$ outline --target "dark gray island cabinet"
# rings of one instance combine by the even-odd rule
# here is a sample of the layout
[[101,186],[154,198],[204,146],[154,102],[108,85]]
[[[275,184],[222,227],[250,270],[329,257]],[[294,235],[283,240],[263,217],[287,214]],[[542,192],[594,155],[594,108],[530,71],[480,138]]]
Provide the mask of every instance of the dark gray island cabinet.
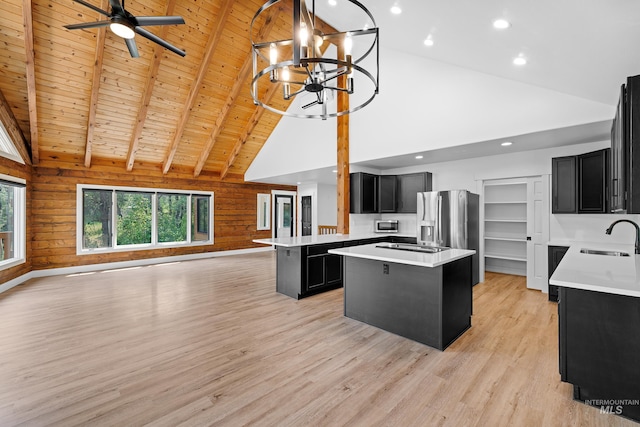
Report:
[[583,245],[571,247],[552,275],[550,283],[558,287],[559,359],[560,379],[573,385],[573,398],[577,400],[598,408],[602,413],[613,414],[640,421],[640,281],[637,274],[640,263],[640,255],[633,256],[633,246],[622,250],[630,255],[617,257],[580,253]]
[[318,236],[305,236],[271,239],[258,239],[253,242],[276,246],[276,291],[292,298],[299,299],[338,288],[343,286],[342,256],[329,253],[329,250],[353,246],[384,242],[405,243],[415,243],[416,237],[381,235],[320,235]]
[[471,326],[472,304],[472,255],[476,252],[471,250],[451,249],[436,254],[425,254],[381,248],[374,244],[349,248],[330,250],[329,253],[343,255],[344,295],[344,312],[345,316],[430,346],[443,351]]

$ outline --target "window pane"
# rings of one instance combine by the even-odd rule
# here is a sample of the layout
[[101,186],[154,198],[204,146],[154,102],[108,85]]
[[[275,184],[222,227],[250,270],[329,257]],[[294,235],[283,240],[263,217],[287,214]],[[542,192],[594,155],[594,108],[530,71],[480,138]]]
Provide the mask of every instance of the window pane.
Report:
[[162,243],[169,242],[182,242],[187,240],[187,204],[188,196],[183,194],[165,194],[159,193],[157,204],[157,224],[158,242]]
[[103,248],[112,246],[112,190],[83,190],[83,248]]
[[198,196],[194,195],[192,198],[192,213],[191,236],[192,241],[206,241],[210,239],[209,229],[210,213],[210,196]]
[[131,192],[120,192],[116,192],[117,204],[117,222],[116,227],[117,241],[117,245],[147,244],[151,243],[152,219],[152,199],[151,194],[147,193]]
[[14,257],[14,243],[15,235],[14,231],[15,217],[15,187],[10,185],[0,184],[0,260],[9,259]]

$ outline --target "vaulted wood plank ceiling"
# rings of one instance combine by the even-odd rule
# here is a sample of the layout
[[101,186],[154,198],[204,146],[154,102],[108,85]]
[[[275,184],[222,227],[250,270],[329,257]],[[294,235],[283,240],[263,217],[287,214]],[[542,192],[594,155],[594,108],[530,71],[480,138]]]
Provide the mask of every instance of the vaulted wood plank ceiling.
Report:
[[[3,0],[0,5],[0,89],[32,153],[33,163],[68,157],[89,168],[95,159],[109,159],[129,170],[140,164],[154,164],[166,174],[177,171],[226,179],[241,179],[279,120],[279,116],[254,105],[250,96],[251,64],[250,23],[255,13],[264,4],[261,0],[126,0],[125,8],[135,16],[181,15],[187,24],[145,28],[188,53],[183,58],[140,36],[134,37],[141,57],[131,58],[124,41],[106,28],[67,30],[63,25],[107,19],[96,12],[71,0]],[[260,31],[275,39],[289,38],[287,21],[291,15],[286,1],[269,13]],[[101,9],[109,11],[108,0],[85,0]],[[271,91],[281,99],[275,86]]]

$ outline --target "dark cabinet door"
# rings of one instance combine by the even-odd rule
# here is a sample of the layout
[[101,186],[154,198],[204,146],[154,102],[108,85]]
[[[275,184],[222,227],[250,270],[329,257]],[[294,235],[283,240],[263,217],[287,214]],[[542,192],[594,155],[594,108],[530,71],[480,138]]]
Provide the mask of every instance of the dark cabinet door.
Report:
[[[552,275],[569,248],[564,246],[548,246],[548,278],[550,279]],[[549,292],[548,297],[549,301],[558,301],[558,286],[549,284]]]
[[417,193],[431,190],[431,173],[414,173],[416,174],[397,175],[397,192],[398,196],[397,209],[398,213],[417,213]]
[[325,257],[325,281],[327,286],[341,284],[343,275],[342,272],[342,256],[333,254],[326,254]]
[[394,175],[381,175],[379,178],[379,207],[378,211],[381,213],[391,213],[396,212],[396,199],[397,177]]
[[607,213],[608,195],[607,193],[609,178],[608,173],[609,169],[608,160],[610,149],[604,149],[593,152],[584,154],[577,156],[578,170],[577,174],[578,184],[578,213]]
[[316,287],[323,286],[325,283],[325,266],[324,259],[325,255],[314,255],[310,256],[307,256],[307,289],[312,289]]
[[576,156],[567,156],[567,157],[552,158],[552,213],[577,213],[576,198],[577,194],[576,177]]
[[625,192],[627,183],[626,176],[626,169],[627,155],[625,131],[625,85],[622,85],[619,101],[614,119],[612,124],[611,135],[610,172],[609,208],[611,212],[621,212],[626,209]]
[[377,213],[378,205],[378,176],[366,173],[357,172],[357,173],[350,174],[350,213],[354,213],[358,214],[365,213]]

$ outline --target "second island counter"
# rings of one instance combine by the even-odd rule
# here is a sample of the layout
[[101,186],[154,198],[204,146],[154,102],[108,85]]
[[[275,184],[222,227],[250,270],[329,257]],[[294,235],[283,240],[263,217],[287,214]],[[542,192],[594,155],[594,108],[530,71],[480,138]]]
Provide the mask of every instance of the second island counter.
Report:
[[423,253],[396,250],[377,244],[328,250],[328,253],[343,256],[344,315],[438,349],[443,350],[453,342],[471,326],[473,281],[471,257],[476,251],[459,249],[449,249],[435,253]]

